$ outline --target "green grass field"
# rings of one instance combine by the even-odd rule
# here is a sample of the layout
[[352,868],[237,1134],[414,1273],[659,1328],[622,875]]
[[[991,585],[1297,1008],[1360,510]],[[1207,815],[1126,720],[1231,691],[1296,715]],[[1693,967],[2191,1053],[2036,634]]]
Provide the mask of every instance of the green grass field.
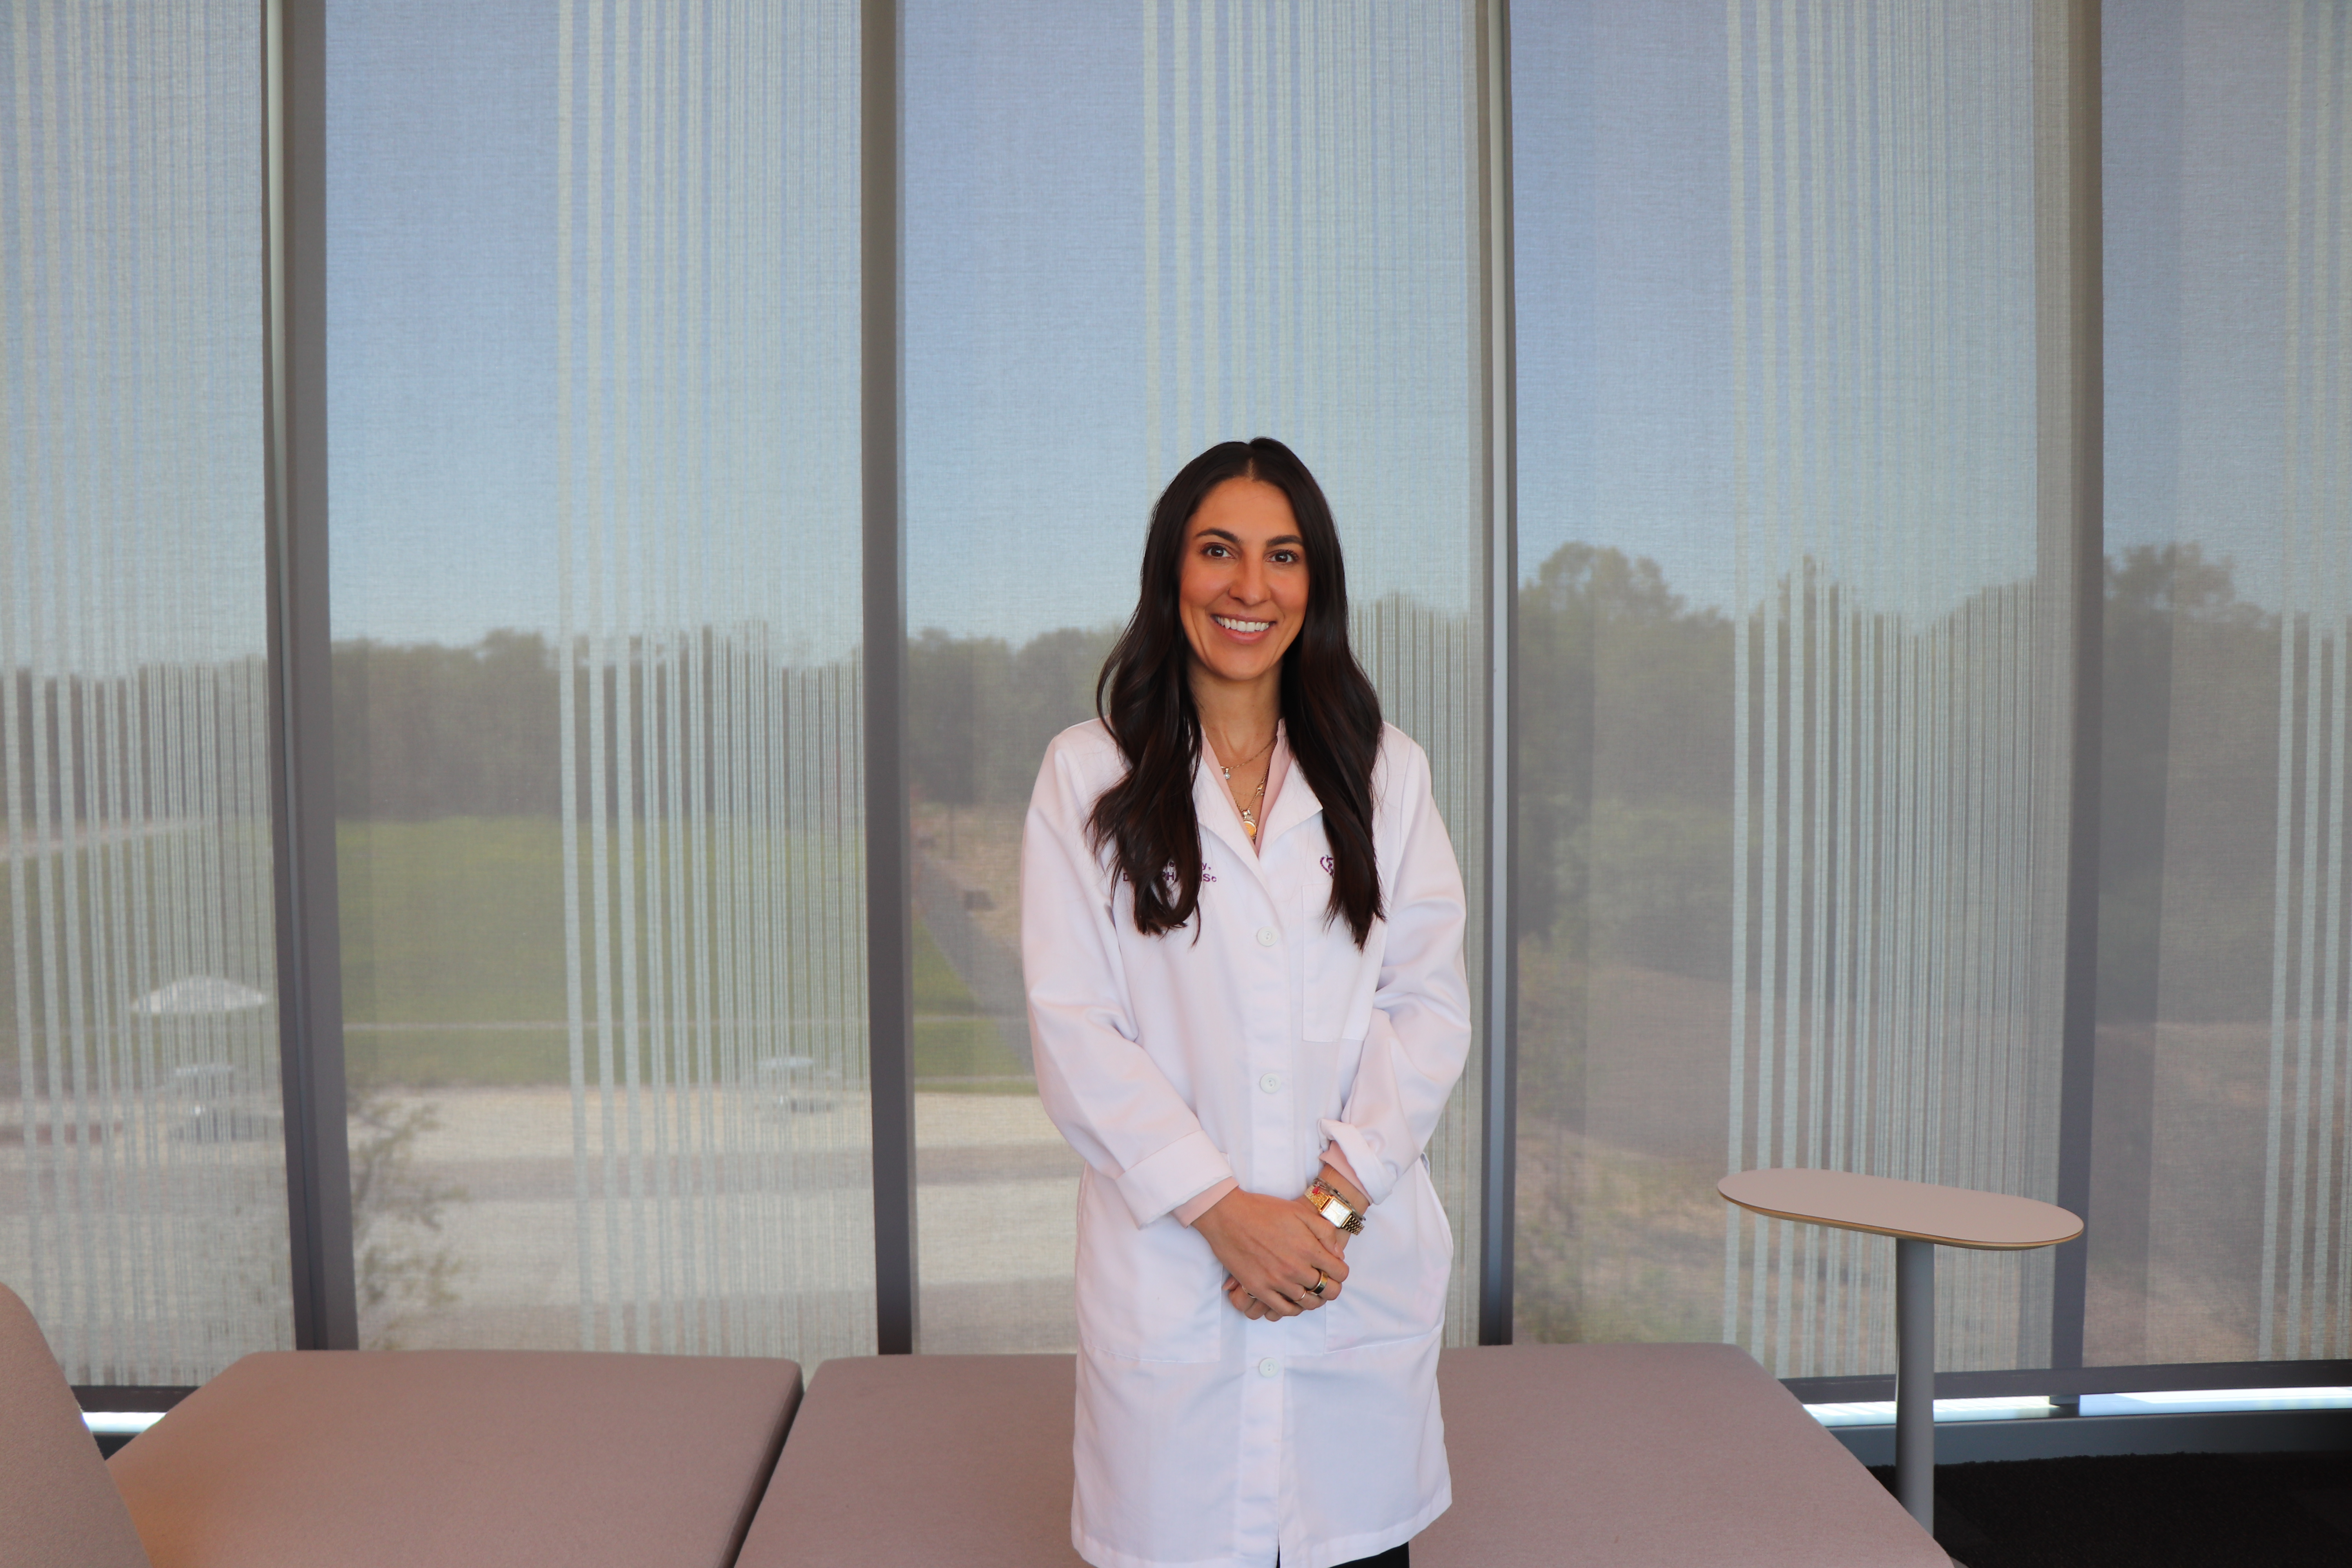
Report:
[[[419,823],[346,823],[339,829],[347,1072],[359,1085],[559,1084],[568,1081],[561,829],[552,819],[456,819]],[[1030,1091],[1018,1060],[1004,1046],[995,1021],[978,1016],[972,995],[919,922],[915,963],[915,1064],[918,1079],[1019,1080],[937,1083],[939,1089]],[[818,842],[796,839],[782,852],[812,863],[816,875],[854,879],[858,862]]]
[[930,1090],[1034,1093],[1034,1081],[1024,1075],[1022,1064],[1005,1046],[996,1020],[978,1015],[976,1000],[947,960],[919,916],[916,922],[913,988],[915,1073],[918,1084]]
[[339,826],[338,847],[347,1073],[353,1086],[562,1083],[568,1080],[560,824],[549,819],[454,819],[421,823],[349,821]]
[[[563,1084],[570,1080],[561,827],[549,818],[452,818],[425,822],[346,822],[338,826],[338,860],[347,1076],[352,1087]],[[973,1092],[1032,1092],[995,1020],[979,1015],[972,995],[919,921],[915,962],[915,1072],[931,1089]],[[808,835],[774,847],[773,860],[805,866],[810,881],[855,898],[863,871],[857,854]],[[16,1009],[11,973],[0,967],[0,1083],[14,1084]],[[858,934],[829,931],[809,948],[854,967],[863,963]],[[269,984],[266,950],[230,965],[233,980],[267,989]],[[834,1041],[857,1038],[863,1020],[853,1018],[821,1026]],[[251,890],[264,904],[251,912],[266,942],[268,883],[257,877]],[[7,900],[0,898],[0,946],[10,938]],[[161,857],[160,845],[143,845],[138,853]],[[266,856],[266,844],[242,852]]]

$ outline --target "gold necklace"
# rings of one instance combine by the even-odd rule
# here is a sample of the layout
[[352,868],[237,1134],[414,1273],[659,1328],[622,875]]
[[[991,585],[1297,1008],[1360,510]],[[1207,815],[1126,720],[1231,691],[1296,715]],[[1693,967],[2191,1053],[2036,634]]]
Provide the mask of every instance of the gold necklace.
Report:
[[[1246,836],[1254,841],[1259,830],[1255,813],[1265,794],[1265,783],[1261,780],[1252,798],[1251,804],[1245,806],[1236,804]],[[1232,770],[1226,767],[1223,772],[1230,791]]]
[[[1249,805],[1244,805],[1235,803],[1246,836],[1254,842],[1259,831],[1256,813],[1265,794],[1266,781],[1262,777]],[[1244,766],[1269,753],[1279,733],[1279,727],[1260,752],[1243,761]],[[1221,763],[1221,773],[1230,796],[1234,768]]]

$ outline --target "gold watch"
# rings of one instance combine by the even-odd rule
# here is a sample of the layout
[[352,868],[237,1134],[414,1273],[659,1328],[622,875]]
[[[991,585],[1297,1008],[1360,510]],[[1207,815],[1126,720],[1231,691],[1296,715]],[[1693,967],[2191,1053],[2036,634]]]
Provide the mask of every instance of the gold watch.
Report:
[[1360,1234],[1364,1227],[1364,1217],[1337,1191],[1318,1178],[1311,1182],[1307,1194],[1323,1218],[1335,1226],[1353,1234]]

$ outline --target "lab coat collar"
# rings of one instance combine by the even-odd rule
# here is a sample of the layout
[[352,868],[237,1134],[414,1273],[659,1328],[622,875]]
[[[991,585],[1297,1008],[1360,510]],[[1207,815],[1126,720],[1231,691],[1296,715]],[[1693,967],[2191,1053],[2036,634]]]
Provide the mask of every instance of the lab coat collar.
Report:
[[[1204,739],[1195,759],[1194,785],[1196,818],[1203,830],[1213,834],[1232,850],[1234,860],[1246,865],[1263,884],[1265,880],[1260,853],[1255,848]],[[1284,783],[1271,812],[1262,822],[1262,832],[1269,850],[1286,832],[1320,815],[1321,804],[1300,769],[1294,751]]]
[[1307,780],[1295,751],[1290,752],[1286,774],[1273,808],[1265,820],[1263,830],[1268,848],[1280,840],[1284,834],[1319,815],[1322,809],[1319,800]]

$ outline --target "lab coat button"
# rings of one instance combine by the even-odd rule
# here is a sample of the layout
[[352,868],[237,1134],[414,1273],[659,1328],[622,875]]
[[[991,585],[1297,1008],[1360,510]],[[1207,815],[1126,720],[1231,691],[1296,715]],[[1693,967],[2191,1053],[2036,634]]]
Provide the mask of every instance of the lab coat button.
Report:
[[1258,930],[1256,933],[1256,940],[1261,946],[1270,948],[1276,946],[1279,939],[1279,935],[1276,929],[1268,926]]
[[1282,1086],[1282,1080],[1278,1073],[1269,1072],[1263,1076],[1259,1081],[1263,1091],[1271,1094],[1279,1092]]
[[1267,1357],[1260,1361],[1257,1370],[1262,1377],[1270,1378],[1277,1376],[1282,1369],[1278,1358]]

